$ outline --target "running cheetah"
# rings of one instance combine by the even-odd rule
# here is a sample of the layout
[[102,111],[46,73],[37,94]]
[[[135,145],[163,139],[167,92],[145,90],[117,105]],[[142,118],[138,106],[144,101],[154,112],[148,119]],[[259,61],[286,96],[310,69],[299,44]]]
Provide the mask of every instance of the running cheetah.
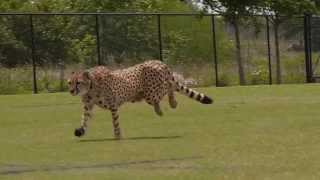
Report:
[[174,93],[176,91],[204,104],[210,104],[214,101],[210,97],[186,87],[174,79],[173,73],[168,66],[160,61],[155,60],[151,60],[125,69],[111,71],[106,66],[98,66],[82,72],[73,72],[71,76],[68,80],[69,90],[72,96],[80,95],[82,99],[84,112],[83,114],[80,128],[75,129],[74,135],[79,137],[83,136],[87,128],[87,121],[91,118],[93,107],[96,105],[104,109],[107,109],[111,111],[113,125],[114,135],[116,139],[121,139],[121,133],[119,123],[119,116],[117,112],[120,106],[126,102],[136,102],[144,100],[154,107],[154,111],[160,116],[163,114],[159,104],[162,99],[165,95],[168,95],[169,104],[171,108],[176,108],[177,104]]

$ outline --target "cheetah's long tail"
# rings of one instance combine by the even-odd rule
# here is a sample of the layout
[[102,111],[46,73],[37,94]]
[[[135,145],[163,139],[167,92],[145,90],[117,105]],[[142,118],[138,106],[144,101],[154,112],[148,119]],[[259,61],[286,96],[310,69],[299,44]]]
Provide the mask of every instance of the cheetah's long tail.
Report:
[[212,104],[213,102],[213,100],[211,98],[204,94],[196,91],[192,89],[185,86],[178,82],[176,82],[176,91],[180,92],[180,93],[185,95],[203,104]]

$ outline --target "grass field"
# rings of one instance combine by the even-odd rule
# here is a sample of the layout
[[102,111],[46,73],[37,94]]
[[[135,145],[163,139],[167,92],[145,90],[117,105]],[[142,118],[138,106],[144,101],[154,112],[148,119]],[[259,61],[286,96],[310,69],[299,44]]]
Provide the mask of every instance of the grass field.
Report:
[[73,130],[79,125],[81,107],[79,97],[72,97],[67,93],[55,94],[21,95],[0,96],[0,180],[12,179],[67,180],[84,179],[88,180],[109,179],[162,179],[170,180],[205,179],[241,179],[245,180],[268,179],[290,180],[299,179],[320,179],[320,85],[283,85],[279,86],[261,86],[214,88],[199,89],[215,98],[215,103],[207,107],[182,96],[177,97],[179,104],[177,109],[173,110],[169,108],[166,101],[162,102],[164,117],[157,117],[150,106],[143,104],[127,104],[120,110],[120,123],[123,131],[124,139],[120,141],[113,140],[110,113],[97,109],[86,136],[80,139],[73,136]]

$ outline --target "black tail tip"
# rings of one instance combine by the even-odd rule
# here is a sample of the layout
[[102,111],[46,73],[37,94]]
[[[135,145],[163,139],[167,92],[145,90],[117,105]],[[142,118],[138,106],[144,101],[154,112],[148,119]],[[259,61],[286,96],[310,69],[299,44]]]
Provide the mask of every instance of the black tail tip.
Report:
[[202,100],[201,103],[206,104],[212,104],[213,102],[213,100],[209,97],[205,96]]

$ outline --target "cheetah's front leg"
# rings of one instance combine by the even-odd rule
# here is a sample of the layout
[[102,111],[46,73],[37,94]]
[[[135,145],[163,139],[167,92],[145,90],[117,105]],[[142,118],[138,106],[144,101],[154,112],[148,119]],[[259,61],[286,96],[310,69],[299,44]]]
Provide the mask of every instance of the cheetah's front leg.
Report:
[[87,128],[87,121],[92,118],[92,113],[93,105],[86,105],[88,104],[84,105],[84,111],[82,117],[81,123],[81,127],[76,129],[75,130],[74,134],[76,135],[74,136],[80,137],[84,135]]
[[119,123],[118,118],[119,120],[119,116],[117,110],[118,109],[111,109],[112,117],[112,121],[113,125],[114,135],[116,139],[121,139],[121,132]]

